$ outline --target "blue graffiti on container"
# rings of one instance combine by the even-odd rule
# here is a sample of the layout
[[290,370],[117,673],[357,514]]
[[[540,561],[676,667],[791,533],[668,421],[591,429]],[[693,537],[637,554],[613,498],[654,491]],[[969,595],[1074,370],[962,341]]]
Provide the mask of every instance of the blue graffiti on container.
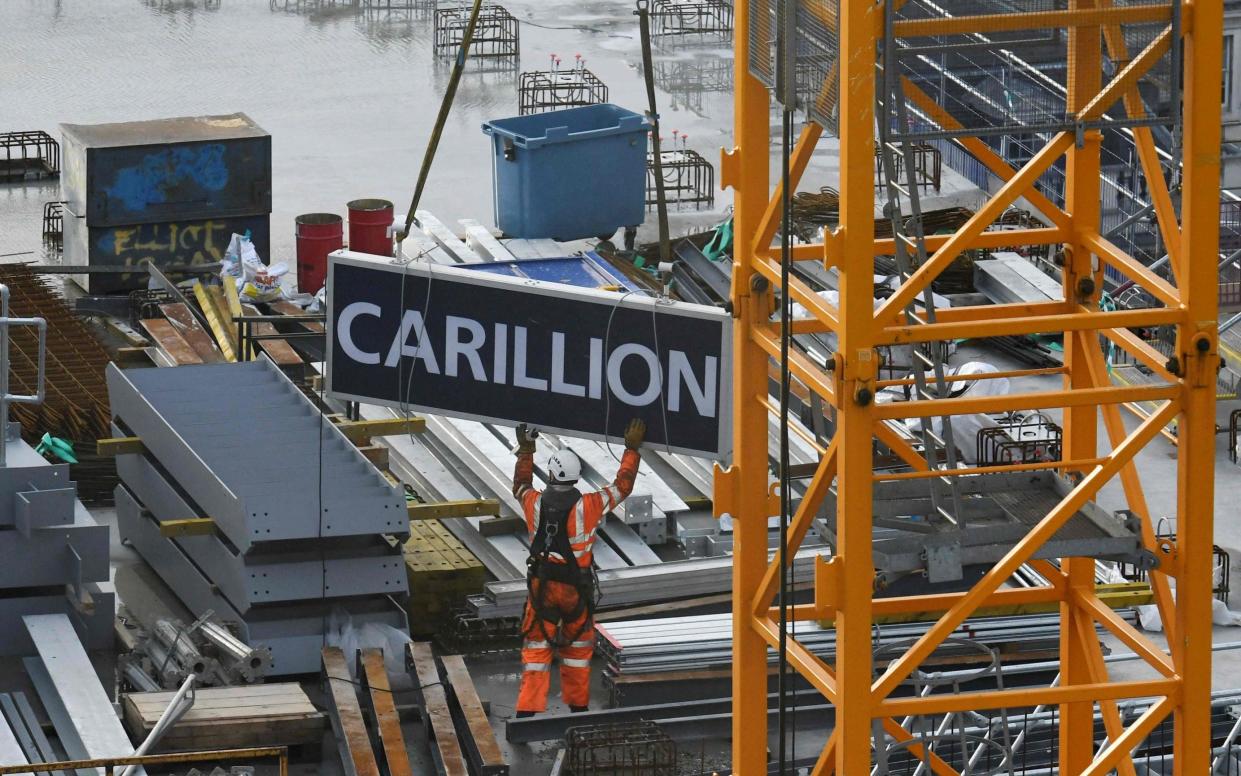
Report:
[[190,147],[177,147],[146,155],[139,164],[119,169],[112,185],[105,190],[108,195],[120,200],[130,211],[141,212],[151,204],[168,202],[168,189],[190,181],[205,191],[215,192],[221,190],[228,184],[229,172],[224,160],[225,148],[224,144],[206,144]]
[[100,237],[97,243],[98,250],[104,255],[112,255],[115,251],[115,242],[116,236],[115,231],[109,230]]

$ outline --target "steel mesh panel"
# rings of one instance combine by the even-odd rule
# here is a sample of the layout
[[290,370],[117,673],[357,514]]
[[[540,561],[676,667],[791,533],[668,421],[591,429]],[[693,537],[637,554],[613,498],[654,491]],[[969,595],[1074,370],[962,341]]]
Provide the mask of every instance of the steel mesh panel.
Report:
[[839,80],[838,60],[839,52],[838,2],[834,0],[803,0],[798,5],[798,31],[796,75],[798,100],[810,119],[834,133],[838,126]]
[[576,776],[674,776],[678,771],[677,744],[653,721],[642,721],[571,727],[566,732],[566,759],[570,772]]
[[[1028,29],[980,34],[968,18],[961,18],[959,26],[941,34],[895,37],[885,54],[886,64],[927,94],[962,127],[946,126],[910,107],[915,118],[907,128],[892,127],[902,137],[938,137],[1019,132],[1047,132],[1077,128],[1076,118],[1069,112],[1067,76],[1071,66],[1101,70],[1104,85],[1169,26],[1169,22],[1129,23],[1112,27],[1120,35],[1106,35],[1096,62],[1074,62],[1069,54],[1068,31],[1062,28]],[[1113,127],[1172,123],[1178,112],[1176,86],[1171,74],[1179,70],[1174,46],[1136,82],[1141,104],[1132,116],[1120,102],[1109,107],[1104,116],[1083,125]],[[1068,0],[910,0],[893,13],[896,22],[1065,10]],[[1151,0],[1120,0],[1115,7],[1156,6],[1173,8]]]
[[775,45],[776,39],[775,32],[776,6],[777,0],[749,0],[749,15],[747,47],[749,70],[754,77],[769,88],[775,88],[776,80]]
[[731,3],[724,0],[655,0],[650,7],[651,37],[678,36],[699,36],[727,38],[733,30],[733,9]]
[[796,53],[794,85],[798,109],[805,110],[808,118],[834,133],[838,122],[839,75],[837,63],[839,49],[838,26],[839,0],[749,0],[750,16],[748,46],[749,72],[770,89],[776,89],[778,78],[777,49],[778,34],[786,7],[791,7],[797,15]]

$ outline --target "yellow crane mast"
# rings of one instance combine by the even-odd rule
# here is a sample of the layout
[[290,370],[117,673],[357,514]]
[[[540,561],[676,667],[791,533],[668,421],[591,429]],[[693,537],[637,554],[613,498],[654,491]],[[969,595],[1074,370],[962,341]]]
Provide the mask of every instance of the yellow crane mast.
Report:
[[[835,33],[839,51],[818,94],[820,112],[838,116],[840,166],[839,223],[819,244],[793,246],[792,262],[817,262],[839,273],[839,304],[830,304],[797,278],[781,289],[781,250],[774,246],[783,200],[770,175],[771,92],[754,74],[756,26],[773,27],[761,0],[736,3],[735,145],[722,159],[722,184],[735,190],[734,343],[734,461],[715,475],[716,511],[734,516],[733,772],[745,776],[768,773],[768,654],[779,642],[777,565],[768,552],[768,517],[778,513],[778,497],[769,487],[769,359],[780,359],[780,325],[771,321],[783,292],[807,311],[791,325],[795,334],[834,333],[838,350],[826,365],[794,350],[788,363],[793,377],[833,409],[836,431],[788,527],[788,555],[793,556],[830,491],[837,506],[834,555],[815,566],[813,603],[792,607],[791,620],[835,620],[835,664],[827,664],[789,636],[787,662],[835,707],[835,727],[812,773],[871,774],[878,746],[901,742],[941,776],[957,771],[922,746],[901,722],[908,717],[978,709],[1048,707],[1059,710],[1059,772],[1067,774],[1134,774],[1130,751],[1167,717],[1175,729],[1175,773],[1201,775],[1209,770],[1214,436],[1217,357],[1217,279],[1222,1],[1132,3],[1109,0],[1069,0],[1021,12],[903,17],[883,2],[803,0],[799,11]],[[1065,108],[1072,126],[1046,132],[1047,141],[1021,166],[1011,167],[978,136],[970,136],[935,95],[897,72],[908,105],[924,120],[948,132],[1001,182],[973,217],[953,233],[925,237],[926,258],[885,302],[875,305],[873,258],[895,252],[894,238],[876,239],[876,97],[885,80],[877,71],[885,43],[1057,29],[1068,43]],[[963,477],[966,469],[946,473],[892,429],[891,420],[1016,410],[1063,410],[1064,453],[1053,470],[1071,485],[1021,539],[1002,548],[990,570],[964,592],[875,599],[874,492],[885,479]],[[1169,278],[1152,271],[1101,233],[1100,121],[1143,111],[1136,83],[1172,49],[1182,53],[1183,133],[1179,203],[1165,181],[1149,123],[1130,124],[1171,269]],[[948,635],[981,606],[1058,601],[1062,626],[1059,686],[932,694],[919,698],[895,692]],[[870,400],[882,386],[879,349],[962,338],[1040,333],[1064,335],[1065,364],[1061,389],[975,398],[924,398],[880,404]],[[1063,558],[1054,566],[1038,551],[1113,478],[1119,478],[1130,510],[1141,519],[1141,541],[1161,560],[1151,579],[1168,638],[1167,650],[1117,616],[1096,596],[1092,557]],[[1019,244],[1058,246],[1063,253],[1063,299],[943,309],[933,318],[906,315],[906,307],[964,250]],[[1176,536],[1158,546],[1134,458],[1172,420],[1177,424]],[[913,611],[942,612],[926,634],[876,667],[871,636],[876,617]],[[1098,623],[1141,657],[1154,678],[1123,681],[1110,679],[1095,632]],[[1156,303],[1144,309],[1111,310],[1100,304],[1104,266],[1134,280]],[[1148,385],[1114,386],[1105,363],[1103,340],[1127,352],[1158,378]],[[1002,233],[988,228],[1019,197],[1035,210],[1042,224]],[[811,121],[802,131],[790,158],[795,187],[824,129]],[[1158,352],[1132,333],[1138,327],[1175,327],[1175,359]],[[1029,561],[1050,581],[1045,587],[1000,589],[1011,572]],[[1033,184],[1063,157],[1064,205],[1056,204]],[[906,460],[909,473],[876,473],[872,461],[876,443]],[[1158,407],[1134,429],[1122,422],[1121,404],[1141,401]],[[1126,726],[1116,704],[1139,696],[1158,699]],[[1156,33],[1130,52],[1127,25],[1155,25]],[[1093,738],[1096,709],[1104,721],[1108,740],[1098,749]],[[1049,468],[1017,464],[1007,470]]]

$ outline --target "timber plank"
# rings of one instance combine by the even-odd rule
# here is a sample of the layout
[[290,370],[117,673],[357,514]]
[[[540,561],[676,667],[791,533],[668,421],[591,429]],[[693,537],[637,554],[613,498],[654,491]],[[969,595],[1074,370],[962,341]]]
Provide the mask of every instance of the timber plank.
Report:
[[[326,720],[297,683],[273,683],[273,684],[197,689],[195,704],[159,742],[158,751],[179,751],[209,748],[239,748],[268,745],[292,746],[319,743]],[[122,694],[122,708],[126,725],[135,737],[143,737],[154,727],[174,693],[160,691]]]
[[[318,713],[307,709],[300,703],[283,702],[266,705],[250,705],[234,707],[200,708],[195,707],[182,718],[183,724],[188,725],[216,720],[228,720],[258,718],[267,719],[278,715],[292,718],[301,715],[313,715]],[[153,724],[152,716],[155,710],[150,707],[135,707],[135,711],[141,714],[145,722]]]
[[501,776],[508,773],[509,769],[490,722],[479,698],[474,684],[462,657],[458,654],[441,657],[442,664],[452,700],[468,733],[464,738],[475,772],[481,776]]
[[[203,688],[196,691],[196,708],[221,703],[251,704],[260,705],[273,699],[287,699],[304,703],[308,709],[314,709],[308,697],[298,684],[289,682],[263,684],[241,685],[233,687]],[[175,694],[169,691],[155,691],[153,692],[130,693],[126,695],[137,705],[158,707],[162,710]]]
[[[206,690],[228,688],[203,688],[197,693],[198,697],[192,711],[201,711],[207,709],[269,709],[275,707],[288,707],[289,713],[297,713],[313,711],[314,707],[310,705],[304,693],[299,692],[285,692],[270,695],[236,698],[227,696],[201,697]],[[137,709],[159,713],[164,707],[159,705],[159,698],[131,701]]]
[[[307,312],[290,301],[277,301],[268,303],[268,307],[275,313],[283,315],[303,315]],[[300,324],[307,330],[318,333],[324,333],[325,330],[323,324],[315,321],[304,321]]]
[[422,695],[424,724],[435,743],[433,754],[438,756],[444,776],[467,776],[468,772],[447,701],[446,694],[437,669],[430,642],[410,642],[407,646],[407,665],[413,668],[417,685]]
[[396,708],[386,669],[382,649],[368,648],[360,651],[358,675],[363,677],[368,692],[374,719],[380,737],[387,776],[412,776],[412,769],[402,732],[399,715]]
[[[303,360],[286,340],[280,339],[273,340],[260,340],[256,343],[272,360],[278,366],[295,366],[303,364]],[[250,328],[253,333],[259,335],[275,335],[279,333],[272,323],[251,323]],[[241,309],[245,315],[257,316],[262,314],[257,308],[249,304],[242,304]]]
[[194,364],[202,364],[203,360],[172,324],[167,319],[141,319],[140,324],[143,328],[159,346],[177,365]]
[[342,650],[337,647],[325,647],[322,651],[322,663],[327,682],[331,702],[333,727],[341,750],[342,763],[348,776],[379,776],[379,770],[371,746],[370,738],[365,726],[354,685]]
[[190,345],[205,363],[218,363],[224,360],[212,337],[184,303],[177,302],[160,305],[160,309],[166,318]]
[[226,306],[222,296],[219,292],[219,287],[213,287],[217,292],[214,296],[207,287],[201,281],[195,280],[193,287],[193,291],[205,317],[210,325],[211,331],[226,361],[233,362],[237,361],[235,345],[233,341],[235,337],[231,320],[227,319]]

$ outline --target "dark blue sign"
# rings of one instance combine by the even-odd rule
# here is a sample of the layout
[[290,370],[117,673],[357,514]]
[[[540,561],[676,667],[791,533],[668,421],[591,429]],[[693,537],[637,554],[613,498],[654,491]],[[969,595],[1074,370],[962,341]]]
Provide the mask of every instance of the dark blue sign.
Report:
[[726,459],[731,445],[730,419],[731,319],[717,308],[659,300],[632,292],[611,292],[419,263],[400,265],[379,257],[341,251],[329,258],[328,303],[328,391],[339,398],[511,425],[522,423],[579,437],[618,440],[632,417],[646,421],[648,447]]

